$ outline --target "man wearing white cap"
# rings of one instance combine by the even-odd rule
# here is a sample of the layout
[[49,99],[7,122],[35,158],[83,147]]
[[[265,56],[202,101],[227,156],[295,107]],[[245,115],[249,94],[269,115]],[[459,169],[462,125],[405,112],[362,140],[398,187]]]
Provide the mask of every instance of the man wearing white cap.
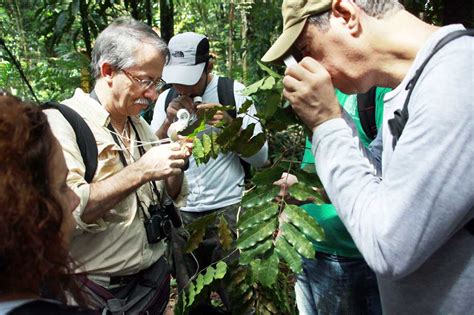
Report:
[[[441,28],[425,23],[409,13],[396,0],[283,0],[284,31],[262,59],[267,62],[277,61],[296,51],[305,57],[297,64],[288,67],[283,81],[284,95],[292,104],[293,109],[313,133],[312,146],[317,171],[329,197],[358,248],[377,276],[384,314],[472,314],[474,309],[474,238],[473,233],[474,201],[474,153],[473,149],[474,91],[474,32],[467,32],[462,25],[450,25]],[[334,86],[345,93],[363,93],[374,85],[394,88],[384,96],[384,114],[382,130],[376,141],[379,154],[371,154],[375,161],[370,163],[354,139],[357,135],[352,122],[342,110],[334,93]],[[382,173],[373,174],[374,166]]]
[[[219,77],[211,73],[213,65],[209,52],[209,43],[207,37],[195,33],[189,32],[176,35],[169,41],[170,59],[163,72],[163,79],[174,87],[160,94],[154,110],[154,114],[151,126],[159,138],[165,138],[171,123],[175,121],[177,111],[182,108],[187,109],[192,115],[198,109],[204,109],[219,105],[230,105],[231,101],[235,103],[236,114],[247,98],[239,93],[245,87],[240,83],[227,78]],[[185,172],[189,185],[189,193],[186,206],[180,209],[184,223],[188,224],[204,216],[216,211],[223,212],[230,226],[234,227],[237,214],[244,188],[244,170],[242,166],[241,159],[255,167],[260,167],[265,164],[268,154],[268,147],[266,143],[259,152],[248,158],[239,157],[236,153],[219,154],[216,159],[211,159],[204,165],[197,166],[193,156],[189,161],[189,167]],[[201,270],[221,257],[221,250],[215,226],[210,226],[207,232],[204,241],[195,252]],[[179,261],[184,259],[181,252],[185,239],[179,239],[174,245],[173,254],[176,259],[177,279],[179,290],[185,286],[198,267],[191,257],[186,257],[187,266],[179,265]],[[255,117],[256,110],[252,105],[245,114],[239,114],[243,119],[242,129],[252,123],[256,123],[254,135],[262,131],[261,125]],[[224,119],[228,121],[236,117],[228,111],[218,111],[208,123],[207,129],[200,133],[209,133],[213,125]],[[194,97],[202,97],[202,104],[198,105],[193,104]],[[229,95],[227,103],[223,104],[222,94]],[[226,295],[219,292],[226,305]]]

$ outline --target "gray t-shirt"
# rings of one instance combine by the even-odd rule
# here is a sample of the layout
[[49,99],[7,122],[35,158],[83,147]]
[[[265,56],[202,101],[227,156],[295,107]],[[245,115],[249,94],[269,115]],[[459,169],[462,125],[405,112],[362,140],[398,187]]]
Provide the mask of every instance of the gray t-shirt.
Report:
[[472,314],[474,309],[474,236],[462,227],[474,217],[474,142],[473,138],[474,114],[474,38],[466,36],[451,42],[436,54],[425,68],[413,92],[408,109],[410,117],[395,150],[392,149],[392,136],[387,125],[387,120],[393,117],[394,110],[402,108],[407,92],[405,88],[417,69],[440,39],[450,32],[461,29],[460,24],[441,28],[433,34],[418,53],[414,62],[401,84],[385,96],[383,133],[382,178],[375,176],[370,165],[352,139],[353,133],[344,119],[334,119],[326,122],[318,127],[313,137],[313,151],[315,155],[317,171],[338,213],[370,267],[377,273],[384,314]]

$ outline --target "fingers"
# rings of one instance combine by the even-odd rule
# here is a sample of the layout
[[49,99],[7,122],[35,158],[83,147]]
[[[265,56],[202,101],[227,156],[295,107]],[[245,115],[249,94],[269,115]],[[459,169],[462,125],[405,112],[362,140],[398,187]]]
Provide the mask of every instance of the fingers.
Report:
[[198,110],[205,110],[210,109],[216,106],[221,106],[221,104],[215,103],[201,103],[203,104],[199,104],[196,108]]

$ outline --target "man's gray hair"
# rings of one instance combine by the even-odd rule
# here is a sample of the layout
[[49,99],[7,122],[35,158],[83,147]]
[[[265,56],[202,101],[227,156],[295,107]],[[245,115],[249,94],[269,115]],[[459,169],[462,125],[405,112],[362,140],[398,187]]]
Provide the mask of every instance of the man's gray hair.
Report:
[[[399,11],[404,9],[403,5],[396,0],[353,0],[354,3],[359,7],[367,14],[372,17],[379,19],[389,16]],[[330,11],[313,15],[308,18],[309,23],[313,24],[323,31],[328,29],[329,25]]]
[[153,45],[162,55],[166,63],[169,58],[169,50],[166,44],[151,27],[144,23],[129,17],[120,17],[115,20],[106,28],[101,32],[97,38],[92,52],[91,63],[91,71],[94,79],[100,78],[100,67],[105,61],[117,69],[122,69],[131,67],[135,65],[135,53],[144,43]]

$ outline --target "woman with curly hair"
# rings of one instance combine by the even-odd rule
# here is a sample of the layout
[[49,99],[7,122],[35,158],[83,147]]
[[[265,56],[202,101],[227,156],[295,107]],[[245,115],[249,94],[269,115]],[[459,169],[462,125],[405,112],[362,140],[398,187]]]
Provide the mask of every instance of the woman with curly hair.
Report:
[[21,102],[18,98],[0,94],[0,315],[7,314],[15,315],[32,314],[96,314],[92,311],[84,310],[77,307],[65,305],[67,298],[73,298],[80,304],[85,304],[78,285],[70,275],[74,264],[69,255],[68,247],[75,225],[72,213],[79,203],[79,199],[66,183],[67,169],[61,147],[51,131],[46,117],[38,106]]

